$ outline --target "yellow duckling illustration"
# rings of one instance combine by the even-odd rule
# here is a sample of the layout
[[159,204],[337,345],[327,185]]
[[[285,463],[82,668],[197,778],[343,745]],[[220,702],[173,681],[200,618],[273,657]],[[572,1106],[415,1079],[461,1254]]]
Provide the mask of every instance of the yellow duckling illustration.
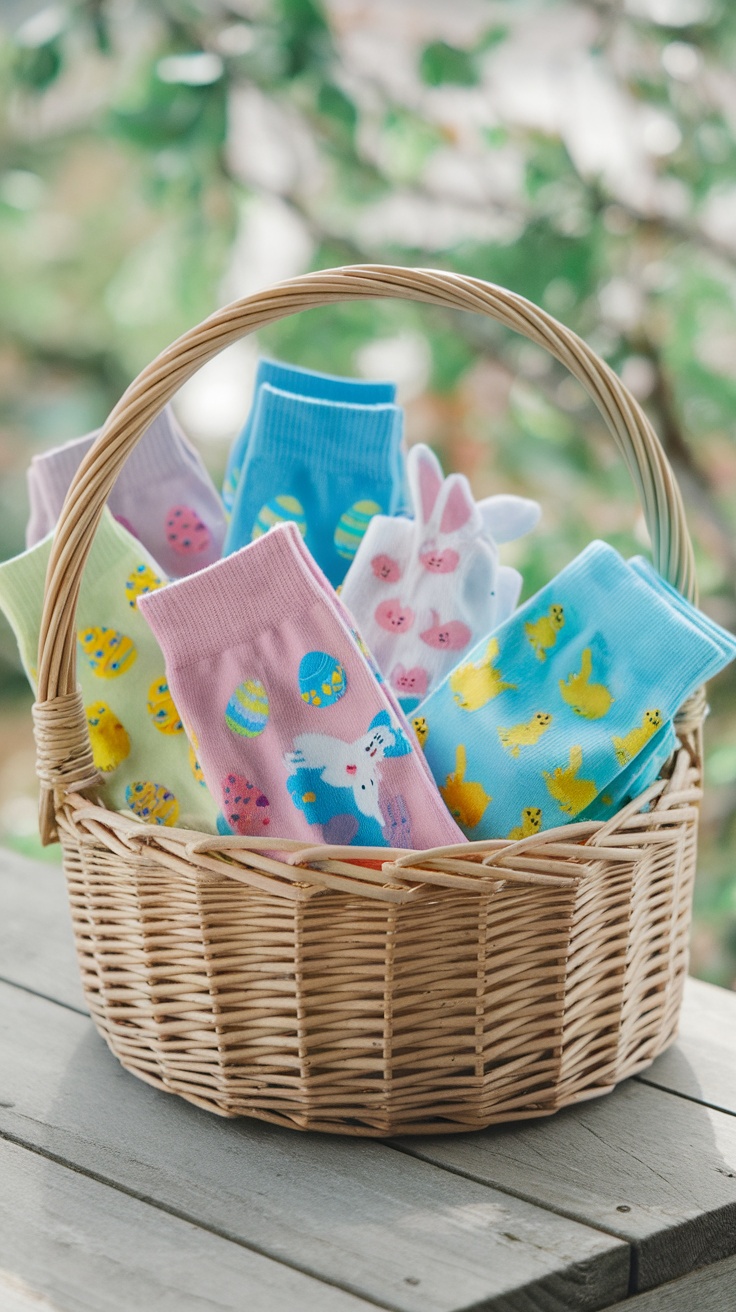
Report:
[[177,734],[183,731],[183,725],[171,695],[167,681],[163,678],[154,680],[149,689],[147,707],[156,728],[164,734]]
[[465,745],[459,744],[456,750],[456,765],[455,772],[448,775],[444,786],[440,786],[440,792],[454,819],[465,829],[472,829],[479,823],[488,805],[492,800],[479,782],[465,781],[465,773],[467,764]]
[[537,620],[525,623],[524,628],[527,637],[531,644],[536,655],[540,661],[546,661],[546,651],[555,646],[558,634],[565,622],[564,611],[561,605],[554,604],[549,607],[548,613]]
[[521,747],[536,744],[544,733],[549,729],[553,718],[551,714],[546,712],[538,712],[526,723],[521,723],[509,728],[498,727],[497,732],[503,747],[509,750],[512,756],[518,757]]
[[527,807],[522,810],[521,815],[522,822],[520,826],[514,827],[507,836],[510,840],[519,840],[537,833],[540,831],[542,824],[542,810],[537,807]]
[[606,686],[600,683],[590,683],[592,668],[592,652],[590,647],[583,649],[580,672],[570,674],[567,680],[559,680],[560,693],[563,699],[577,714],[586,719],[599,719],[607,713],[614,700]]
[[576,816],[593,802],[598,792],[597,786],[593,780],[577,779],[576,775],[583,766],[582,747],[578,745],[570,749],[568,767],[556,767],[551,773],[546,771],[542,772],[548,791],[557,802],[562,812],[571,817]]
[[135,646],[131,639],[123,634],[106,626],[78,630],[78,639],[93,672],[97,677],[110,679],[117,677],[126,671],[134,662],[137,654]]
[[451,673],[449,681],[455,702],[464,710],[473,711],[480,709],[503,691],[517,689],[515,684],[503,681],[502,673],[492,663],[499,654],[499,646],[497,638],[492,638],[489,642],[484,656],[478,662],[460,666]]
[[646,710],[642,719],[641,725],[636,727],[623,737],[613,736],[613,743],[618,763],[623,766],[635,757],[643,747],[662,725],[662,718],[659,709],[654,708]]
[[419,743],[423,750],[429,733],[429,727],[425,717],[417,717],[412,719],[411,723]]
[[97,702],[85,708],[94,763],[97,769],[105,773],[111,773],[129,755],[131,746],[129,734],[109,706],[103,702]]

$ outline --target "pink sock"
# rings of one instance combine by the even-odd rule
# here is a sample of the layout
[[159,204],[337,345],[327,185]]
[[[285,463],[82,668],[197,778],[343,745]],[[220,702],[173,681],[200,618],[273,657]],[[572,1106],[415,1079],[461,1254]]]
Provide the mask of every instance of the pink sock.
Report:
[[[225,535],[224,510],[218,494],[201,458],[184,436],[169,405],[148,428],[120,472],[108,499],[112,514],[145,546],[168,576],[179,577],[187,575],[220,559]],[[31,511],[26,533],[27,547],[32,547],[54,528],[73,477],[97,436],[96,432],[34,457],[27,473]]]
[[139,605],[164,651],[169,687],[188,731],[196,736],[198,755],[208,786],[222,808],[226,832],[372,846],[423,848],[463,841],[420,757],[346,625],[344,607],[331,601],[318,575],[304,558],[297,528],[285,523],[211,568],[140,599]]

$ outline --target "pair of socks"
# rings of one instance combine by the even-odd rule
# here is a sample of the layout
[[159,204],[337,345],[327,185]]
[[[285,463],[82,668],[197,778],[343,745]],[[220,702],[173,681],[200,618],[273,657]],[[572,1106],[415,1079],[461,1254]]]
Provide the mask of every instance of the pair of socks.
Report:
[[[225,535],[225,518],[222,503],[202,460],[182,432],[169,405],[148,428],[124,464],[111,491],[108,504],[115,518],[145,546],[169,577],[185,576],[221,558]],[[31,548],[55,527],[70,485],[82,461],[99,435],[99,431],[33,457],[27,474],[31,510],[26,533],[26,545]]]
[[231,555],[281,522],[294,522],[319,565],[334,587],[340,585],[373,515],[398,513],[404,502],[403,413],[393,402],[393,385],[336,379],[262,361],[253,408],[234,450],[224,485],[231,512],[224,552]]
[[311,557],[294,523],[286,523],[211,568],[140,599],[140,608],[164,649],[169,685],[189,732],[196,735],[204,777],[221,807],[220,831],[252,836],[304,839],[309,842],[417,848],[463,842],[463,837],[445,807],[407,724],[376,678],[345,611]]
[[515,837],[564,824],[582,816],[602,815],[653,780],[675,741],[669,724],[678,708],[697,688],[736,657],[736,640],[667,586],[643,560],[627,564],[610,545],[596,541],[494,633],[483,639],[417,710],[415,725],[423,740],[428,763],[451,812],[469,838]]
[[[109,808],[131,813],[148,822],[214,831],[217,809],[207,791],[198,761],[186,738],[179,714],[168,687],[163,656],[151,631],[137,611],[137,598],[164,587],[167,580],[155,561],[106,508],[101,519],[82,578],[77,615],[78,651],[78,681],[83,693],[94,761],[104,780],[100,795]],[[0,604],[15,634],[24,668],[35,692],[37,677],[36,665],[45,579],[53,537],[52,533],[30,550],[0,565]]]
[[429,448],[418,444],[407,453],[407,471],[413,519],[373,517],[343,584],[342,597],[354,616],[378,664],[407,713],[413,710],[481,636],[502,622],[514,611],[522,580],[517,570],[499,564],[498,544],[521,536],[535,526],[539,516],[538,503],[513,496],[494,496],[476,504],[466,478],[456,474],[445,479],[438,461]]

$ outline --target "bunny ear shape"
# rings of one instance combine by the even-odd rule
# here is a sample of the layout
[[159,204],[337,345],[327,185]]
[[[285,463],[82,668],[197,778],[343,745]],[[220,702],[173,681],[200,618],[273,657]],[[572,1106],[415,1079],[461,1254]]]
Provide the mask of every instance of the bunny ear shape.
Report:
[[429,522],[444,481],[444,476],[440,463],[430,448],[422,443],[411,447],[406,458],[407,475],[412,495],[415,518],[425,524]]
[[490,496],[477,504],[483,521],[484,529],[497,543],[509,542],[523,536],[536,527],[541,515],[541,508],[536,501],[512,495],[501,495]]
[[476,517],[476,505],[467,479],[462,475],[451,475],[446,481],[446,492],[441,514],[440,533],[452,533],[457,532]]

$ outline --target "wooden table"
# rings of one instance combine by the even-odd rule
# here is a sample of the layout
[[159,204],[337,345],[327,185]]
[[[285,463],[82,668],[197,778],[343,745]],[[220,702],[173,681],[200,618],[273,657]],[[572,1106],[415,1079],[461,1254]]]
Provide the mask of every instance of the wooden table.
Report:
[[366,1312],[379,1307],[404,1312],[565,1312],[609,1308],[639,1312],[735,1312],[736,1302],[736,995],[691,980],[679,1043],[649,1070],[608,1096],[541,1120],[469,1135],[379,1142],[290,1132],[254,1121],[219,1119],[137,1081],[120,1067],[88,1021],[76,969],[61,870],[0,854],[0,1312]]

